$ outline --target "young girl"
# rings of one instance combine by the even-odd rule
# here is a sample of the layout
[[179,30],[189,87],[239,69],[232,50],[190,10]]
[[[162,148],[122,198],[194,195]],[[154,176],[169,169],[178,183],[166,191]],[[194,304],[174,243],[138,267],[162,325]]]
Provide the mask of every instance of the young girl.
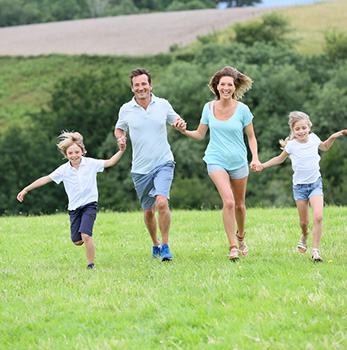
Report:
[[96,178],[98,172],[102,172],[106,168],[115,165],[121,157],[126,147],[125,144],[121,146],[119,151],[107,160],[100,160],[83,157],[86,153],[82,135],[77,132],[63,132],[59,137],[61,140],[57,145],[62,154],[69,160],[47,176],[41,177],[26,187],[17,195],[17,199],[22,202],[26,194],[33,189],[44,185],[52,181],[58,184],[62,181],[69,200],[68,207],[68,212],[70,216],[71,232],[71,238],[74,244],[79,246],[85,243],[85,250],[88,263],[87,269],[93,269],[95,260],[95,248],[92,236],[93,225],[96,218],[98,194]]
[[310,132],[312,124],[307,114],[297,111],[289,113],[289,123],[291,132],[285,141],[280,141],[283,151],[281,154],[260,165],[253,166],[252,169],[257,172],[261,171],[266,168],[282,163],[287,157],[291,158],[293,171],[293,189],[294,197],[298,210],[302,233],[298,244],[298,248],[301,253],[305,253],[307,249],[307,241],[309,234],[308,226],[309,224],[309,204],[311,205],[313,216],[313,227],[312,232],[313,240],[312,259],[315,261],[323,261],[319,253],[319,245],[322,233],[323,207],[323,190],[319,164],[320,158],[318,150],[325,151],[329,150],[336,138],[341,136],[347,134],[347,130],[340,131],[333,134],[323,143],[316,134]]

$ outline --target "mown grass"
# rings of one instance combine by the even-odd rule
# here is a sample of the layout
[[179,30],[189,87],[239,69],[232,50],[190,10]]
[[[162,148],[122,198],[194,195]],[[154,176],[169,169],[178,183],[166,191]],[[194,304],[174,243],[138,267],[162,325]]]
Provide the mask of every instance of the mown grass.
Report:
[[102,212],[98,214],[94,232],[97,254],[97,270],[87,271],[83,247],[75,247],[69,240],[68,214],[32,217],[0,217],[0,271],[1,275],[0,302],[0,335],[2,349],[291,349],[345,349],[347,345],[347,323],[345,266],[347,261],[346,246],[346,229],[347,207],[326,207],[321,251],[325,261],[315,265],[310,258],[310,252],[301,255],[296,249],[299,233],[296,208],[280,209],[248,209],[247,226],[250,255],[233,264],[227,258],[227,240],[223,229],[220,211],[172,211],[171,246],[174,257],[173,262],[165,263],[150,258],[151,244],[140,212],[128,213]]

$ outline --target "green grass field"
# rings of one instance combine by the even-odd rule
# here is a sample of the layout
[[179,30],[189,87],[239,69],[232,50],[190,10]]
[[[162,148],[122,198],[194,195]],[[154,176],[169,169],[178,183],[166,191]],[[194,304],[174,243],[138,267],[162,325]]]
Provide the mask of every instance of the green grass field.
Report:
[[97,270],[86,270],[84,247],[76,247],[70,242],[68,214],[31,217],[0,217],[0,271],[1,275],[0,322],[1,349],[252,349],[347,349],[347,284],[346,279],[347,207],[326,207],[324,213],[324,231],[321,244],[321,252],[325,262],[316,264],[311,261],[310,248],[306,254],[300,254],[295,247],[299,238],[297,209],[249,209],[247,213],[247,240],[250,250],[249,256],[234,264],[227,259],[227,240],[222,226],[221,211],[172,211],[171,248],[175,260],[164,263],[151,259],[151,243],[143,222],[141,212],[127,213],[102,212],[98,214],[94,232]]

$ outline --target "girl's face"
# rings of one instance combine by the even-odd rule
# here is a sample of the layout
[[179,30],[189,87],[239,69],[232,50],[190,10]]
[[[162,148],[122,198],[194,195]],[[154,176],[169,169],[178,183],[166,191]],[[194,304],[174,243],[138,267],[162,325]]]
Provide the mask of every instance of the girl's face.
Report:
[[66,152],[66,156],[70,162],[72,166],[77,166],[81,163],[81,159],[82,155],[83,155],[82,150],[77,144],[74,144],[67,148]]
[[235,91],[234,78],[229,76],[222,76],[217,86],[217,89],[220,95],[220,99],[222,100],[225,99],[231,99]]
[[300,120],[293,125],[292,131],[295,139],[299,142],[307,142],[309,133],[310,131],[310,127],[305,120]]

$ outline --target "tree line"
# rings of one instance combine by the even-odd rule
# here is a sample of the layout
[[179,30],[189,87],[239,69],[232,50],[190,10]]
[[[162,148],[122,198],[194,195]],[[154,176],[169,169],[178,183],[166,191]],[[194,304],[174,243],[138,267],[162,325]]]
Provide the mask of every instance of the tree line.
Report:
[[[50,184],[32,192],[21,205],[16,200],[17,192],[35,179],[48,174],[65,161],[55,147],[57,137],[62,130],[77,130],[84,136],[88,156],[107,159],[118,150],[113,132],[120,106],[132,98],[128,75],[131,69],[141,65],[153,73],[153,93],[169,100],[173,107],[188,122],[188,129],[195,129],[199,123],[203,105],[214,97],[207,85],[214,72],[229,64],[252,78],[253,86],[242,101],[248,105],[254,115],[254,127],[259,147],[259,160],[264,161],[280,153],[279,139],[283,139],[289,134],[288,113],[294,110],[301,110],[310,115],[313,125],[312,129],[323,141],[333,132],[346,128],[347,82],[346,36],[328,34],[325,53],[308,57],[300,55],[292,50],[283,30],[287,23],[272,14],[264,16],[263,26],[270,27],[273,22],[272,34],[250,43],[247,38],[248,34],[256,38],[247,24],[239,26],[236,33],[239,39],[226,44],[216,44],[212,38],[206,38],[199,48],[188,50],[177,49],[170,53],[137,58],[79,56],[80,65],[89,67],[60,77],[52,90],[49,104],[38,113],[31,114],[29,124],[14,123],[0,134],[0,147],[2,153],[0,163],[0,214],[33,213],[51,213],[65,210],[67,202],[62,185]],[[176,167],[170,202],[171,208],[194,209],[209,209],[220,208],[222,204],[216,190],[207,175],[203,157],[208,138],[201,142],[194,141],[168,127],[169,140],[175,157]],[[250,175],[247,190],[246,204],[253,207],[294,206],[291,189],[292,177],[291,163],[288,159],[284,164]],[[98,177],[100,208],[122,211],[140,209],[130,175],[131,159],[131,147],[128,141],[128,148],[119,163]],[[347,205],[346,193],[347,189],[347,141],[342,138],[337,140],[330,151],[322,154],[321,166],[326,203]],[[257,33],[260,28],[253,28]]]
[[[175,11],[215,8],[220,1],[216,0],[118,0],[0,0],[0,27],[49,22],[89,18],[124,15],[145,13],[152,12]],[[262,0],[233,0],[228,2],[228,6],[250,6]]]

